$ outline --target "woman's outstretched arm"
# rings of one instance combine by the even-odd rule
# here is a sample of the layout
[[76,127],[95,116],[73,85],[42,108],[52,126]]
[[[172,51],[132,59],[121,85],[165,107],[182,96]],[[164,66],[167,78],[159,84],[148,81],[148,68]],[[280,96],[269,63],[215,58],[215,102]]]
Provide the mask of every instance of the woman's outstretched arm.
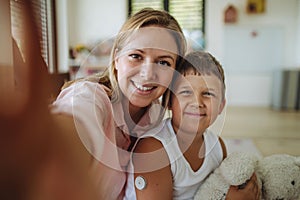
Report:
[[23,4],[22,14],[25,28],[23,33],[22,54],[24,59],[19,59],[20,62],[15,62],[13,66],[0,66],[0,127],[1,131],[0,138],[0,153],[1,157],[0,172],[0,186],[1,188],[0,199],[96,199],[96,194],[91,180],[87,173],[91,157],[87,152],[81,143],[76,132],[72,118],[63,116],[55,116],[51,115],[48,107],[51,88],[52,84],[50,81],[46,66],[41,55],[37,33],[33,19],[33,13],[30,5],[30,1],[24,0]]

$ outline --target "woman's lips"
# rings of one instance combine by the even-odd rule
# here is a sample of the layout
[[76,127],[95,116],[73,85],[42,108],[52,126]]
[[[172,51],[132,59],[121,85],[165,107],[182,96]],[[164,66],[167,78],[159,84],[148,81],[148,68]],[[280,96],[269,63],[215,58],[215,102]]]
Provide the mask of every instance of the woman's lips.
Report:
[[156,86],[154,86],[142,84],[132,81],[133,84],[135,88],[136,88],[140,91],[143,92],[149,92],[158,87]]

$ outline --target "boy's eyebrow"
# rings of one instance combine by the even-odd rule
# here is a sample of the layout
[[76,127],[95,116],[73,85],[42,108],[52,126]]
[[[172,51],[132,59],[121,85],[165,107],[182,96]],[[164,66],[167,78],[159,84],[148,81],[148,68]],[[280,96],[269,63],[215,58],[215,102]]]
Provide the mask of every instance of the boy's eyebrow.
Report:
[[[188,89],[193,88],[189,85],[181,85],[177,87],[179,88],[177,89]],[[213,91],[218,91],[218,89],[209,87],[205,87],[205,89]]]
[[211,88],[206,88],[209,90],[214,90],[214,91],[219,89]]
[[182,83],[176,88],[191,88],[191,85],[183,83]]

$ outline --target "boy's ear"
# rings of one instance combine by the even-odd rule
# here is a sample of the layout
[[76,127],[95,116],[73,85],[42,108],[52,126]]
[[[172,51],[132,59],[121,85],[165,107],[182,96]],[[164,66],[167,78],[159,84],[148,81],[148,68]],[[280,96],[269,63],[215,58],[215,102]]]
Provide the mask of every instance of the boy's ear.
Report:
[[221,103],[219,109],[219,114],[221,114],[226,104],[226,99],[224,98]]

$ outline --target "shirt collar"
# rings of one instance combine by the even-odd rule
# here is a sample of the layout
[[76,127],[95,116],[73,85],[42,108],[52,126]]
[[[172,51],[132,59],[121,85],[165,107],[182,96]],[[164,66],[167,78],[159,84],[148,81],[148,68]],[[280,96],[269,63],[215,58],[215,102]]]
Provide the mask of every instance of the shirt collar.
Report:
[[[154,125],[159,119],[162,107],[158,100],[154,102],[153,102],[146,112],[142,117],[138,123],[133,129],[131,134],[135,136],[139,137],[142,135]],[[124,113],[121,101],[119,101],[113,103],[113,107],[114,119],[117,126],[123,131],[127,133],[129,132],[128,127],[125,121],[124,117]]]

